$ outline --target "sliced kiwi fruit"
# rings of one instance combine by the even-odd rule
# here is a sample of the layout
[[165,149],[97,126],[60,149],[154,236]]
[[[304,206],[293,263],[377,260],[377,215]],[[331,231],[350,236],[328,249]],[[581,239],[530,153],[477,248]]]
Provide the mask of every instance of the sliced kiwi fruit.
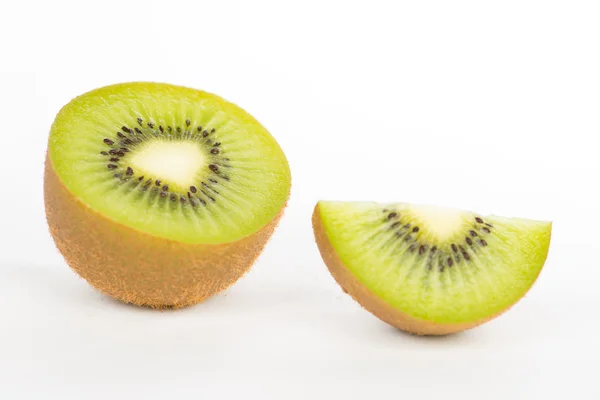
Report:
[[197,303],[229,286],[248,270],[262,250],[281,216],[290,192],[291,180],[287,159],[276,141],[260,123],[239,107],[215,95],[201,91],[167,84],[136,82],[103,87],[81,95],[62,108],[51,127],[45,172],[45,203],[50,232],[69,265],[93,286],[105,293],[125,302],[156,307],[181,307]]
[[536,280],[545,262],[550,244],[552,223],[522,219],[480,215],[472,212],[404,203],[384,204],[365,202],[332,202],[320,201],[314,209],[313,226],[317,244],[328,269],[342,288],[367,310],[382,320],[402,330],[421,335],[444,335],[475,327],[499,315],[521,299]]

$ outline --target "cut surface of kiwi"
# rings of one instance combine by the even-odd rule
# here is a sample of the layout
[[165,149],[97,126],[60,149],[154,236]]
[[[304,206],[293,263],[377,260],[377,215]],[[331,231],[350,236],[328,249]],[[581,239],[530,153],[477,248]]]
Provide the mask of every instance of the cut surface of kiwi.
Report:
[[277,215],[289,195],[290,175],[286,158],[272,136],[252,117],[236,106],[214,95],[191,89],[164,84],[130,83],[101,88],[78,97],[61,110],[52,127],[49,146],[49,157],[55,172],[67,188],[85,204],[105,216],[137,230],[156,236],[187,243],[219,243],[235,241],[257,231]]
[[551,223],[522,219],[480,215],[472,212],[404,203],[384,204],[365,202],[322,202],[317,203],[313,216],[313,224],[318,246],[329,269],[340,285],[368,310],[388,323],[410,332],[422,334],[446,334],[474,327],[498,315],[515,303],[527,292],[537,278],[545,262],[549,248],[551,233]]
[[47,218],[53,238],[69,264],[95,287],[112,296],[127,302],[158,307],[177,307],[195,303],[227,287],[248,270],[266,243],[282,213],[290,193],[291,179],[287,159],[277,142],[261,124],[239,107],[213,94],[189,88],[166,84],[141,82],[118,84],[97,89],[75,98],[60,111],[51,127],[45,171],[45,201]]

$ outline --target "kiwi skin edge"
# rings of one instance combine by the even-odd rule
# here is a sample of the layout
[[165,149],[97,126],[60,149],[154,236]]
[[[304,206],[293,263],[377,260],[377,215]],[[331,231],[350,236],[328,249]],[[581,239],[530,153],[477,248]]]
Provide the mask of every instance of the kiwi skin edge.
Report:
[[312,222],[316,242],[322,257],[329,271],[345,293],[349,294],[359,305],[381,320],[401,330],[418,335],[433,335],[440,336],[459,332],[473,328],[495,318],[505,312],[520,300],[515,301],[512,305],[498,313],[477,321],[461,323],[439,323],[415,318],[393,307],[375,295],[352,274],[339,257],[330,242],[325,231],[320,214],[318,203],[313,211]]
[[229,287],[250,269],[271,236],[283,213],[286,206],[267,224],[261,230],[235,242],[213,245],[180,243],[140,232],[105,217],[87,206],[74,196],[62,183],[54,170],[48,155],[45,162],[44,195],[47,223],[56,245],[70,267],[91,285],[103,293],[126,303],[155,308],[181,308],[195,304]]

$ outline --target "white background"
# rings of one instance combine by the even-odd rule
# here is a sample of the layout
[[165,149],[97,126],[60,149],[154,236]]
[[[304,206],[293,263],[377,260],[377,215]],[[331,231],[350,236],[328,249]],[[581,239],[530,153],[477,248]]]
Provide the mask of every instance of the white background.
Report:
[[[0,4],[0,191],[0,398],[5,399],[220,399],[339,399],[388,398],[531,399],[562,398],[599,399],[600,264],[598,254],[600,91],[600,4],[596,1],[224,1],[52,1],[5,1]],[[98,294],[67,268],[47,232],[43,209],[42,174],[47,135],[56,112],[74,96],[103,85],[137,80],[161,81],[210,90],[244,107],[273,132],[289,158],[293,175],[292,197],[284,220],[254,269],[230,290],[198,306],[179,311],[159,312],[126,306]],[[310,216],[317,199],[396,201],[430,203],[498,214],[554,221],[553,240],[547,265],[529,295],[506,315],[478,329],[445,338],[418,338],[397,332],[361,309],[339,289],[323,265],[312,236]]]

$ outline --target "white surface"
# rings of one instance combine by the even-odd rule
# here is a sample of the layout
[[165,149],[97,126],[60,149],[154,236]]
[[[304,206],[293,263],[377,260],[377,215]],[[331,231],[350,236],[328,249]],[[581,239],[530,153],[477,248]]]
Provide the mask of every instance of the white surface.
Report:
[[[600,398],[597,382],[599,347],[600,265],[597,255],[600,106],[600,5],[595,1],[414,2],[352,1],[250,2],[107,1],[92,3],[60,1],[1,2],[0,8],[0,77],[2,121],[0,267],[0,399],[216,398],[297,399],[429,398],[492,399]],[[47,232],[43,212],[42,173],[47,134],[55,113],[72,97],[99,86],[129,80],[165,81],[213,91],[249,110],[276,136],[289,158],[293,174],[293,191],[286,217],[253,271],[226,293],[196,307],[176,312],[156,312],[125,306],[97,294],[67,268]],[[332,281],[311,238],[310,216],[315,200],[322,199],[422,202],[504,215],[554,220],[553,242],[547,264],[531,293],[509,313],[479,329],[440,339],[415,338],[396,332],[356,306]]]

